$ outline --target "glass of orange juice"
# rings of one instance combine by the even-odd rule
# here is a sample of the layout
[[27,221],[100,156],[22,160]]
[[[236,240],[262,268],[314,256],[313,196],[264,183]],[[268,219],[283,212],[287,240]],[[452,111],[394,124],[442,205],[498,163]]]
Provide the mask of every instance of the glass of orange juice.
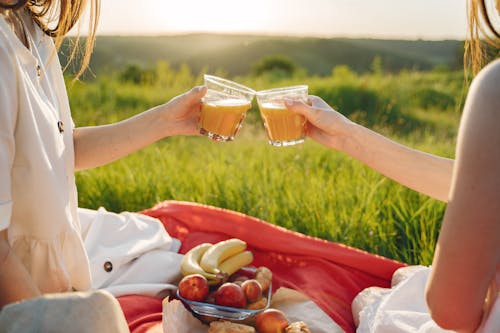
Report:
[[246,111],[250,109],[252,100],[255,94],[255,91],[245,86],[226,79],[211,75],[204,75],[204,84],[207,88],[206,94],[202,100],[202,108],[199,123],[200,133],[209,137],[215,141],[232,141],[239,130],[246,115]]
[[284,103],[285,99],[297,100],[307,102],[308,98],[308,85],[297,85],[260,91],[256,92],[257,101],[270,144],[274,146],[290,146],[304,142],[305,136],[305,126],[306,120],[304,116],[295,113],[287,109]]

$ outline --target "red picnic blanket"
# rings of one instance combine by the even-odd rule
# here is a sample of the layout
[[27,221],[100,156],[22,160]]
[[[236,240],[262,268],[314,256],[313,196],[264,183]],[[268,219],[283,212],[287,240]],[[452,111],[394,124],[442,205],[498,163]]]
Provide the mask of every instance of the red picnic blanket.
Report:
[[[355,333],[355,327],[351,310],[351,302],[360,291],[371,286],[389,287],[393,272],[405,264],[337,243],[331,242],[308,236],[279,227],[262,220],[234,211],[196,203],[175,201],[165,201],[141,213],[157,218],[163,223],[169,234],[182,242],[181,253],[185,253],[194,246],[204,242],[214,243],[226,239],[235,237],[246,241],[254,256],[253,266],[267,266],[273,273],[273,290],[283,287],[294,289],[303,293],[312,300],[341,327],[348,333]],[[118,298],[132,333],[157,331],[161,333],[161,324],[162,312],[161,299],[145,296],[129,295]]]

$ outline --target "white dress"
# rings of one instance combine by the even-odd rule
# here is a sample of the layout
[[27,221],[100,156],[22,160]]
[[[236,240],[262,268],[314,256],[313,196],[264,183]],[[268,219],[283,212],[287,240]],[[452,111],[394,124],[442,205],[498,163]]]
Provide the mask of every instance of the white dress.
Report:
[[[364,290],[357,295],[352,304],[353,316],[358,326],[357,333],[451,333],[454,331],[442,329],[433,321],[426,304],[425,295],[425,288],[432,268],[423,266],[409,266],[398,269],[393,276],[391,288],[370,287]],[[490,308],[486,312],[481,325],[474,333],[500,333],[500,295],[497,288],[500,283],[500,270],[497,270],[496,283],[492,284]]]
[[[96,211],[78,208],[74,171],[73,123],[60,64],[51,38],[47,37],[31,20],[27,15],[23,18],[27,31],[30,49],[26,48],[10,28],[4,17],[0,15],[0,230],[8,229],[9,242],[12,249],[24,264],[34,281],[43,293],[63,292],[72,290],[107,289],[116,296],[133,293],[152,295],[160,295],[176,288],[175,284],[180,278],[180,266],[179,241],[171,238],[158,220],[140,214],[124,212],[120,214],[107,212],[103,209]],[[64,132],[58,129],[59,120],[64,124]]]
[[[72,130],[73,126],[65,85],[59,61],[51,38],[45,36],[39,27],[34,24],[28,16],[24,17],[29,43],[29,50],[24,46],[10,28],[4,17],[0,14],[0,230],[8,229],[9,242],[12,249],[21,260],[42,292],[58,292],[72,290],[85,290],[92,287],[88,260],[80,234],[80,226],[77,214],[77,198],[74,174],[74,156]],[[57,124],[63,122],[64,132],[60,132]]]

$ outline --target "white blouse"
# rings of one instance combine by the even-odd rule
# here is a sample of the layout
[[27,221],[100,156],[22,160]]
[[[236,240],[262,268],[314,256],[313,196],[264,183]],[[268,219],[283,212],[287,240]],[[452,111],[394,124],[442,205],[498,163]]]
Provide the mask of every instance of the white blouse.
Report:
[[[12,249],[23,263],[42,292],[58,292],[72,290],[85,290],[90,288],[91,280],[88,260],[80,234],[80,225],[77,214],[77,196],[74,174],[74,152],[72,132],[73,127],[66,89],[61,68],[52,39],[46,36],[27,14],[23,16],[30,49],[25,47],[12,30],[4,17],[0,14],[0,230],[8,229],[8,239]],[[58,122],[62,122],[64,128],[62,132],[58,129]]]

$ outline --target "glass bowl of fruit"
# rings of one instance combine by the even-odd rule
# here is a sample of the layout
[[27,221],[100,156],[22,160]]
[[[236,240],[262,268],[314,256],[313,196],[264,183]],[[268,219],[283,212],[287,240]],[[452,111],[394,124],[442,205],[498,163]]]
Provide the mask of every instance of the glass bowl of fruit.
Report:
[[270,271],[265,267],[245,267],[218,283],[212,283],[200,274],[192,274],[184,276],[179,285],[177,292],[177,296],[184,304],[191,311],[204,321],[215,319],[221,319],[233,321],[241,321],[249,319],[270,307],[272,288]]
[[249,266],[253,260],[253,253],[247,249],[246,241],[235,238],[231,238],[214,244],[208,243],[202,243],[190,249],[184,256],[181,262],[181,272],[183,276],[178,285],[177,296],[191,311],[204,321],[215,318],[235,321],[248,319],[270,307],[272,273],[266,266],[257,267]]
[[[263,298],[262,307],[254,309],[250,309],[246,307],[240,307],[217,305],[219,304],[200,301],[192,301],[181,296],[178,289],[177,294],[178,298],[193,312],[198,315],[234,321],[241,321],[252,317],[268,308],[270,304],[270,296],[271,290],[269,289],[266,297]],[[227,283],[225,287],[230,288],[234,288],[231,283]]]

